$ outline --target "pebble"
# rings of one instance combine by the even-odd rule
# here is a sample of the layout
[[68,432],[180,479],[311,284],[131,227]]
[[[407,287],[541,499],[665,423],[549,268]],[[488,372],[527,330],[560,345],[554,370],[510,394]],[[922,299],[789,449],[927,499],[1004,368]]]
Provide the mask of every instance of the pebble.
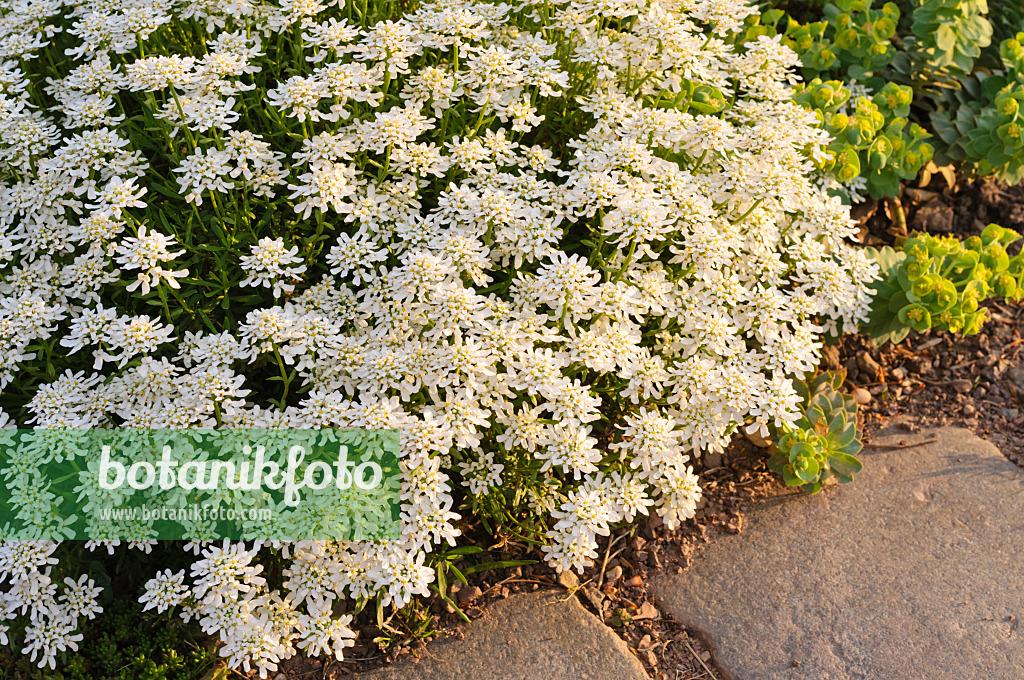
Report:
[[623,571],[622,566],[616,566],[610,569],[605,572],[605,582],[609,584],[614,584],[621,578]]
[[586,584],[582,589],[583,594],[590,603],[594,606],[597,611],[601,611],[602,602],[605,596],[594,586],[590,584]]
[[911,359],[912,365],[917,373],[924,374],[930,373],[933,369],[932,361],[926,357],[919,357],[921,358]]
[[897,367],[890,370],[889,375],[896,381],[902,381],[906,376],[906,371],[901,367]]
[[976,408],[972,404],[968,403],[963,406],[962,412],[966,416],[973,416],[976,412]]
[[639,608],[638,612],[633,617],[634,620],[654,619],[658,618],[659,613],[656,607],[650,601],[645,601]]
[[557,577],[557,582],[564,587],[571,590],[577,588],[579,585],[579,580],[576,574],[571,571],[566,571],[564,572],[560,572]]
[[643,579],[638,574],[625,581],[624,587],[629,588],[640,587],[643,583]]
[[853,390],[852,394],[856,402],[860,405],[866,405],[870,403],[872,399],[872,395],[868,391],[863,388],[858,387]]
[[955,379],[950,382],[950,386],[957,392],[963,394],[971,391],[973,384],[970,380],[962,379]]
[[458,593],[459,603],[464,604],[469,603],[481,597],[483,593],[481,589],[477,586],[471,586],[467,587],[463,587]]
[[873,377],[881,368],[880,364],[866,351],[863,351],[857,354],[856,360],[858,368]]

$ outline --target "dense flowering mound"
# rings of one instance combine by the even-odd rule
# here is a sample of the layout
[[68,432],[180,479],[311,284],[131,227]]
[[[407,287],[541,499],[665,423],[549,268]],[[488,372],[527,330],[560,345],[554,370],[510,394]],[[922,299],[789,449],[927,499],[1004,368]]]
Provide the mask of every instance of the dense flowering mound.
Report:
[[[138,0],[6,0],[0,31],[0,259],[0,370],[7,424],[45,428],[330,427],[401,428],[403,456],[402,542],[188,545],[199,557],[190,574],[161,572],[147,586],[147,607],[178,607],[222,639],[230,663],[266,672],[297,651],[343,655],[353,601],[402,607],[434,582],[436,547],[457,541],[459,514],[475,513],[538,542],[557,569],[583,569],[612,525],[654,511],[673,527],[692,515],[701,493],[688,456],[722,448],[738,427],[760,430],[798,418],[792,377],[816,366],[822,332],[854,328],[866,315],[875,267],[843,242],[853,233],[847,209],[811,173],[830,141],[809,113],[789,100],[794,53],[771,39],[736,46],[733,33],[754,9],[734,0],[525,2],[517,6],[454,0],[419,5],[403,15],[389,2],[356,3]],[[75,640],[79,618],[95,616],[97,587],[86,578],[61,582],[57,543],[4,543],[0,571],[9,584],[0,613],[18,621],[10,636],[43,665]],[[269,587],[260,561],[273,557],[287,565],[280,588]],[[141,525],[138,540],[118,549],[152,547]],[[24,502],[47,507],[41,491]],[[114,551],[116,541],[86,546]]]

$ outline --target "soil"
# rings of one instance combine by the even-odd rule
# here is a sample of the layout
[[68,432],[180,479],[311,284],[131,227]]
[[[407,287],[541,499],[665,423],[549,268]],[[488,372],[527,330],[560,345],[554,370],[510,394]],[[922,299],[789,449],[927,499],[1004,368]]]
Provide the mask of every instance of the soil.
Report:
[[[491,553],[491,559],[535,559],[536,564],[474,574],[459,607],[470,620],[485,615],[487,602],[519,592],[569,586],[592,611],[621,635],[654,680],[721,679],[710,652],[697,635],[656,610],[648,588],[648,576],[659,570],[683,571],[703,546],[720,535],[743,532],[745,513],[765,499],[799,492],[785,486],[766,467],[769,449],[760,448],[741,436],[721,455],[706,455],[696,464],[705,494],[693,521],[669,532],[657,517],[601,540],[601,561],[577,579],[562,580],[543,563],[538,550],[510,543]],[[901,344],[876,347],[863,336],[848,336],[825,348],[821,368],[825,370],[847,369],[847,389],[864,388],[871,398],[861,409],[866,444],[870,446],[871,433],[892,416],[905,414],[908,430],[951,424],[967,427],[994,444],[1011,460],[1024,468],[1024,306],[989,303],[990,318],[980,334],[967,338],[946,333],[912,334]],[[866,245],[891,244],[915,230],[964,238],[979,233],[991,221],[1024,233],[1024,186],[1010,187],[991,181],[960,181],[951,189],[940,174],[923,187],[907,188],[899,203],[867,201],[854,211],[862,226],[860,240]],[[373,620],[365,613],[355,624],[364,630],[342,664],[297,658],[281,664],[287,678],[341,678],[403,658],[420,655],[426,642],[441,634],[458,635],[463,621],[451,606],[434,596],[426,605],[435,618],[434,635],[422,635],[383,653],[373,641]],[[488,536],[478,534],[480,545],[487,548]],[[906,228],[900,227],[899,210],[903,210]]]
[[[951,188],[943,175],[936,173],[924,187],[907,187],[900,199],[909,231],[917,230],[939,235],[953,235],[961,239],[978,233],[991,222],[1024,233],[1024,184],[1011,187],[993,180],[968,181],[961,179]],[[852,213],[867,229],[867,234],[861,236],[866,245],[891,244],[897,235],[893,227],[896,220],[894,201],[868,201],[853,207]]]

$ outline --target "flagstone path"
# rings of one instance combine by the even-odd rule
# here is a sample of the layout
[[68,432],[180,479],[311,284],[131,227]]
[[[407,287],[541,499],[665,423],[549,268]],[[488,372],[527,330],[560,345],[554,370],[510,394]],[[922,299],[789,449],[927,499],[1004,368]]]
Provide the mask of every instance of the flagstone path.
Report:
[[851,484],[807,498],[796,495],[772,501],[750,513],[748,528],[742,534],[716,539],[685,573],[657,578],[653,584],[661,607],[689,627],[699,630],[725,675],[736,680],[965,679],[1007,680],[1024,677],[1024,588],[1024,473],[991,445],[966,430],[952,428],[911,434],[890,428],[870,440],[874,446],[863,453],[864,470]]
[[403,661],[386,668],[359,675],[363,680],[649,680],[641,664],[616,634],[583,608],[577,599],[563,591],[547,591],[542,593],[515,595],[487,606],[484,617],[464,626],[465,638],[460,640],[444,640],[430,644],[419,662]]

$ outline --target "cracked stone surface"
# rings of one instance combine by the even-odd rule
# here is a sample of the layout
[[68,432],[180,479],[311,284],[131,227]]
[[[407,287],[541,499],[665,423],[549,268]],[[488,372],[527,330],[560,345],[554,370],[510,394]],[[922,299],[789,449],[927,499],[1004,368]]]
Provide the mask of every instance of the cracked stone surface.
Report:
[[898,446],[936,440],[913,448],[874,448],[863,451],[864,470],[852,483],[811,496],[789,495],[753,510],[745,533],[718,539],[682,574],[658,577],[652,584],[662,607],[688,627],[699,629],[729,679],[843,680],[857,678],[1006,679],[1024,677],[1024,545],[1024,472],[1006,460],[994,447],[966,430],[952,428],[910,434],[890,428],[871,439],[874,445]]
[[419,662],[406,662],[360,675],[362,680],[540,680],[649,680],[641,664],[617,635],[583,608],[576,597],[567,597],[565,590],[513,596],[485,607],[484,617],[465,626],[465,639],[447,639],[428,644]]

